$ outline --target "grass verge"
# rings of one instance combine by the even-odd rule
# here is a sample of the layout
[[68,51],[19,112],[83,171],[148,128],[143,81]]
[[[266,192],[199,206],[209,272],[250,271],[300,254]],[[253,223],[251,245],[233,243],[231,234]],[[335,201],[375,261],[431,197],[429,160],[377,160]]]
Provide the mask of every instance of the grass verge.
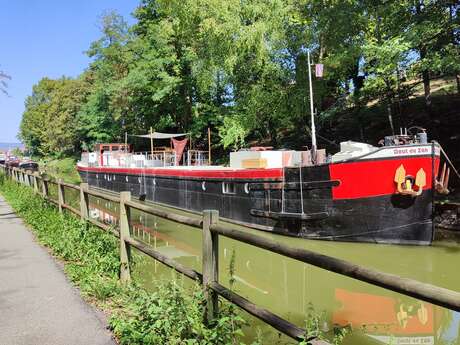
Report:
[[39,166],[41,171],[52,177],[56,179],[63,179],[63,181],[68,183],[77,184],[81,182],[80,177],[76,168],[76,160],[73,158],[53,159],[49,160],[49,159],[44,158],[39,161]]
[[134,282],[125,288],[118,283],[119,265],[118,240],[111,235],[97,228],[84,224],[71,215],[59,213],[56,208],[47,203],[29,188],[2,178],[0,182],[0,192],[17,213],[30,227],[39,242],[49,248],[53,255],[64,262],[65,271],[69,278],[80,290],[85,299],[108,313],[110,327],[121,344],[241,344],[242,328],[245,322],[232,305],[221,301],[220,315],[211,327],[206,327],[203,321],[204,309],[204,300],[201,288],[197,283],[190,288],[184,287],[179,278],[166,281],[157,281],[154,292],[148,292]]

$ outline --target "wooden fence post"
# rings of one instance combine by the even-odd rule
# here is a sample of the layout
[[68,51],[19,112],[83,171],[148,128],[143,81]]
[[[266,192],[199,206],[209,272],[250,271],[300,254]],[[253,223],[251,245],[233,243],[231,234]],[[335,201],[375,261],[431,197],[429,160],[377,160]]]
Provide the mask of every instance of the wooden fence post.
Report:
[[60,213],[64,212],[63,211],[63,204],[65,203],[64,192],[64,188],[62,184],[62,179],[58,179],[57,189],[58,195],[58,208]]
[[48,197],[48,181],[44,178],[42,178],[42,194],[45,199]]
[[28,172],[26,172],[27,180],[27,186],[31,187],[32,186],[31,179],[31,174]]
[[205,319],[208,324],[217,317],[218,309],[218,295],[208,287],[211,282],[218,282],[218,234],[211,232],[210,227],[213,224],[217,223],[219,218],[219,214],[217,210],[203,210],[203,217],[202,246],[202,264],[203,284],[204,294],[206,302],[206,306]]
[[80,186],[80,206],[81,220],[85,221],[88,219],[89,215],[88,216],[89,210],[89,197],[87,192],[88,192],[89,187],[87,183],[81,183]]
[[34,192],[37,193],[39,192],[38,182],[39,174],[38,172],[34,172],[34,176],[33,181]]
[[120,240],[120,279],[121,283],[126,284],[131,280],[130,271],[130,245],[126,242],[126,238],[130,237],[129,221],[130,211],[129,207],[124,203],[131,200],[131,192],[125,192],[120,192],[120,207],[119,205],[120,212],[119,216]]

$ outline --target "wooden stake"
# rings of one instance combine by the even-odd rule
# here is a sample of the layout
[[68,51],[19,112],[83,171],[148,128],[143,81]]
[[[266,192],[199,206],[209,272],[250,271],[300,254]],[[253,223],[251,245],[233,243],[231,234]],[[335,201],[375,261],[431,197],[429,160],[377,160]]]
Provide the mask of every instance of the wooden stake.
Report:
[[58,195],[58,208],[60,213],[63,213],[64,195],[64,188],[62,185],[62,179],[58,179],[57,189]]
[[204,294],[206,301],[206,310],[205,319],[208,324],[217,317],[218,311],[218,295],[210,288],[210,284],[218,281],[218,234],[211,232],[210,228],[212,224],[218,223],[219,215],[218,210],[203,210],[203,224],[202,241],[203,239],[202,248],[203,248],[202,259],[203,284]]
[[88,193],[89,187],[87,183],[81,183],[80,186],[80,210],[81,220],[85,222],[88,218],[89,198]]
[[44,178],[42,178],[42,194],[44,198],[47,198],[48,194],[48,181]]
[[120,212],[119,216],[120,232],[120,279],[121,283],[125,284],[129,283],[131,279],[130,272],[130,244],[126,242],[130,239],[129,218],[129,206],[125,204],[131,200],[131,192],[120,192]]
[[38,172],[34,172],[34,192],[37,193],[39,192],[38,183],[39,174]]

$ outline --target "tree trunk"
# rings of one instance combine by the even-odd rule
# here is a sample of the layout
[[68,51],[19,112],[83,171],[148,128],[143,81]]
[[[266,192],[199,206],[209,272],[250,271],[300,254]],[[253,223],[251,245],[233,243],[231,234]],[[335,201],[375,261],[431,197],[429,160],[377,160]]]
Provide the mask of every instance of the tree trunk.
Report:
[[[432,114],[431,109],[431,96],[430,79],[430,75],[429,70],[425,68],[422,72],[422,77],[424,88],[424,90],[425,106],[431,117]],[[415,7],[417,15],[419,18],[416,19],[421,20],[423,19],[419,17],[422,15],[423,8],[422,10],[423,2],[423,1],[418,0]],[[420,58],[421,62],[422,61],[426,58],[427,53],[426,48],[422,43],[419,48]]]
[[387,106],[387,110],[388,118],[390,126],[392,133],[392,135],[395,135],[394,124],[393,124],[392,107],[392,100],[390,99],[389,98]]
[[459,73],[456,73],[456,77],[457,89],[457,93],[459,93],[460,95],[460,77]]
[[431,93],[430,78],[430,74],[428,70],[423,70],[422,73],[423,83],[424,87],[424,91],[425,105],[428,110],[431,111],[431,107],[432,103],[431,98]]
[[[454,8],[453,3],[450,3],[449,6],[449,19],[451,27],[452,27],[450,31],[451,41],[455,46],[456,44],[455,32],[452,26],[454,15]],[[457,89],[457,93],[459,93],[460,95],[460,71],[456,71],[455,75],[456,79]]]
[[181,124],[182,130],[188,130],[192,119],[192,76],[190,63],[187,61],[183,61],[183,56],[182,47],[179,42],[175,42],[176,55],[178,59],[180,66],[180,72],[181,82],[179,87],[180,101],[182,104],[182,109]]
[[183,109],[183,130],[188,130],[192,120],[192,76],[190,64],[188,62],[184,62],[181,70],[181,74],[182,82],[180,88],[181,97],[182,101]]

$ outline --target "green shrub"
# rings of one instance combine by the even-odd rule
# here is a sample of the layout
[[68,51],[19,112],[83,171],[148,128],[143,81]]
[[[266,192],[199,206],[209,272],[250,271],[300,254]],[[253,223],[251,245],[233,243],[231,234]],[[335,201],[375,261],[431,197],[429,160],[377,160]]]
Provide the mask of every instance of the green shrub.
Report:
[[194,283],[191,288],[186,288],[176,279],[167,282],[157,281],[153,292],[146,291],[135,282],[125,288],[118,283],[119,267],[119,248],[118,241],[114,236],[94,227],[85,224],[69,214],[60,214],[55,207],[50,205],[41,198],[33,193],[32,189],[0,178],[0,192],[15,210],[31,228],[39,242],[51,249],[53,254],[65,262],[65,270],[71,281],[78,286],[85,297],[110,313],[110,325],[121,344],[241,344],[242,326],[246,323],[238,314],[235,307],[220,300],[220,314],[210,327],[206,326],[203,320],[204,310],[204,299],[201,287]]

